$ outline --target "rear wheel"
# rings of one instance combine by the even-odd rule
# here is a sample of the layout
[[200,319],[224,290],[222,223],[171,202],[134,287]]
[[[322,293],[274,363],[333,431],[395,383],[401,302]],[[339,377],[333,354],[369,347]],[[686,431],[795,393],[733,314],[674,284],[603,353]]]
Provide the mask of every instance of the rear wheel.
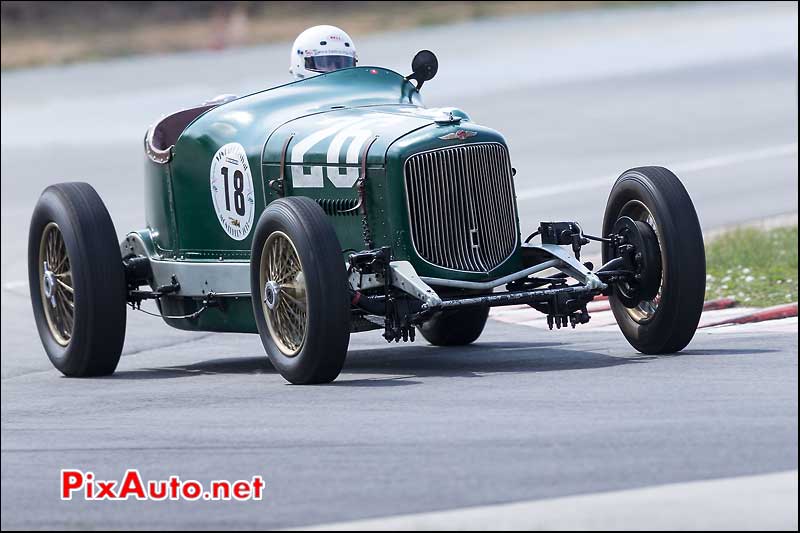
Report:
[[[696,330],[702,311],[705,292],[705,259],[702,232],[692,201],[679,179],[670,170],[660,167],[643,167],[629,170],[621,175],[612,188],[604,216],[603,231],[606,236],[623,227],[634,225],[639,229],[633,232],[640,235],[649,270],[640,274],[640,278],[647,280],[652,289],[637,290],[637,287],[624,284],[615,286],[610,297],[611,308],[623,333],[632,346],[642,353],[653,354],[672,353],[682,350],[691,340]],[[603,252],[604,263],[616,255],[611,246],[605,245]]]
[[350,332],[350,303],[347,296],[345,265],[338,238],[328,218],[316,202],[306,197],[292,197],[272,201],[262,215],[254,233],[251,260],[251,288],[254,314],[261,339],[270,360],[281,375],[292,384],[312,384],[332,382],[339,374],[346,358]]
[[126,323],[126,286],[122,260],[113,223],[107,210],[96,191],[87,183],[63,183],[48,187],[42,194],[34,210],[29,233],[28,258],[29,287],[36,325],[45,350],[53,365],[67,376],[77,377],[107,375],[115,370],[123,347]]

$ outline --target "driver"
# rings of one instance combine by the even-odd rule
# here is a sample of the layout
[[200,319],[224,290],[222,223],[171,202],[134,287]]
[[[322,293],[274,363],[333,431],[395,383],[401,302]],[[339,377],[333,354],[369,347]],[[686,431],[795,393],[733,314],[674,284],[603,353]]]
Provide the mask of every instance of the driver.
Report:
[[[327,25],[318,25],[305,30],[295,40],[290,53],[290,66],[289,71],[297,81],[323,73],[340,69],[354,67],[357,62],[357,55],[354,44],[349,35],[338,27]],[[217,106],[238,99],[237,95],[231,94],[222,94],[204,102],[203,106]]]
[[297,80],[340,69],[354,67],[357,62],[357,55],[353,41],[348,34],[339,28],[328,25],[320,25],[309,28],[301,33],[296,39],[290,52],[290,66],[289,71],[293,76]]

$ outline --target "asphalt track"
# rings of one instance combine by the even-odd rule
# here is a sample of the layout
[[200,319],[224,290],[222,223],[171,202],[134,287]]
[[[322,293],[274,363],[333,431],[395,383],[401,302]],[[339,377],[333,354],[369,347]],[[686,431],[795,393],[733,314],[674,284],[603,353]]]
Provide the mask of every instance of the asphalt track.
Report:
[[[703,330],[681,356],[647,357],[635,353],[617,331],[547,331],[492,321],[478,344],[464,349],[436,349],[423,344],[387,346],[377,333],[353,335],[347,366],[333,386],[289,387],[271,368],[256,336],[192,334],[166,328],[158,319],[130,313],[124,357],[114,378],[69,381],[52,369],[37,340],[26,289],[26,239],[30,212],[41,189],[54,181],[82,179],[93,183],[108,204],[119,233],[142,226],[141,137],[147,125],[163,113],[222,92],[245,93],[284,81],[286,44],[253,49],[132,59],[2,74],[2,335],[2,528],[289,527],[643,488],[658,485],[797,470],[797,332],[749,327],[722,333]],[[797,4],[675,5],[492,20],[360,38],[362,64],[381,64],[404,72],[415,50],[430,47],[440,56],[440,75],[423,88],[429,106],[455,105],[506,134],[513,158],[523,227],[534,228],[540,219],[578,219],[587,228],[597,228],[612,179],[625,168],[657,163],[677,169],[694,199],[705,231],[754,219],[797,212]],[[110,480],[135,467],[147,478],[240,479],[261,473],[268,483],[262,502],[63,502],[58,500],[58,470],[82,467]],[[796,500],[770,508],[770,522],[797,528]],[[700,525],[708,512],[695,508]]]

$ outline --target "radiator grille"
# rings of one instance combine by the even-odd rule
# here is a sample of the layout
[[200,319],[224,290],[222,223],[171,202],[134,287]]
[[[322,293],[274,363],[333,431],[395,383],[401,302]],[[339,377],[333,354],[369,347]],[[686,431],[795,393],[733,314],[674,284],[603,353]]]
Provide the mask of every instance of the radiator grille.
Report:
[[450,269],[473,272],[488,272],[506,260],[513,252],[517,242],[516,211],[510,162],[507,150],[503,145],[494,143],[481,144],[477,143],[422,153],[410,157],[405,164],[405,177],[413,242],[418,254],[432,264]]

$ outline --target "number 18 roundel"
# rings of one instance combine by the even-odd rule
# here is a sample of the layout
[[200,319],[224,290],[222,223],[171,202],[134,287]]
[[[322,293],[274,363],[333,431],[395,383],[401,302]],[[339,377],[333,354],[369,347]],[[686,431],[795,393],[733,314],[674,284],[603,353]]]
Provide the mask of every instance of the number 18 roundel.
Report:
[[233,239],[239,241],[246,238],[253,226],[254,210],[254,196],[252,176],[244,147],[237,143],[229,143],[219,149],[212,160],[210,171],[210,185],[213,204],[217,218],[224,231]]

